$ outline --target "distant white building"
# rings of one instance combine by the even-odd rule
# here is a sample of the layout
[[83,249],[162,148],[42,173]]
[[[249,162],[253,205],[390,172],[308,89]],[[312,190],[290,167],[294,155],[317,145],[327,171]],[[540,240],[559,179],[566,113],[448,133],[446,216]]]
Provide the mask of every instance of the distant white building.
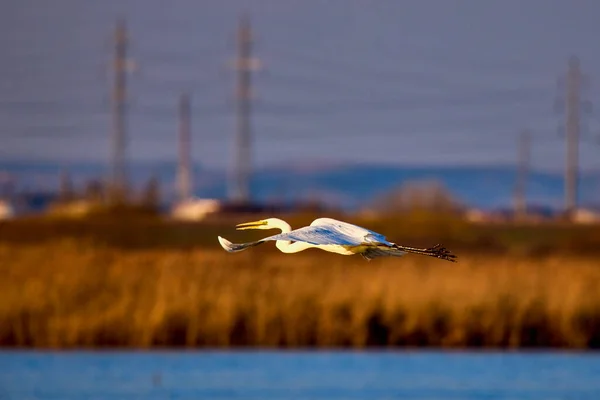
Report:
[[595,211],[587,209],[577,209],[574,213],[572,218],[574,222],[582,224],[589,224],[600,223],[600,212]]
[[11,204],[7,201],[3,200],[0,200],[0,220],[5,220],[13,218],[15,215],[15,211]]
[[171,215],[174,219],[192,221],[198,221],[203,219],[209,214],[217,212],[221,209],[221,201],[214,199],[193,199],[193,198],[175,204],[172,210]]

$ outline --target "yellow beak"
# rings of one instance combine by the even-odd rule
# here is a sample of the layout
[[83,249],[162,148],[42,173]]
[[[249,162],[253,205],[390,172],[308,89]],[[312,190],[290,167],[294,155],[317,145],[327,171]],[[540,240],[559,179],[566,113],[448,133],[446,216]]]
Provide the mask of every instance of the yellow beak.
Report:
[[268,224],[266,223],[268,222],[260,220],[262,221],[255,221],[251,222],[243,223],[236,225],[236,229],[239,230],[255,229],[260,228],[258,227]]

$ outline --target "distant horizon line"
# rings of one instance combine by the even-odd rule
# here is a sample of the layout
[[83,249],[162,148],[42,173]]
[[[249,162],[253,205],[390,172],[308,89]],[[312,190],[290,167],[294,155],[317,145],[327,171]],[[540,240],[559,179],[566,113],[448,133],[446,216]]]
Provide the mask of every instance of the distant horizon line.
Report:
[[[299,161],[288,163],[276,162],[257,166],[254,171],[267,171],[275,169],[289,169],[313,171],[362,167],[373,168],[402,168],[413,169],[417,168],[430,169],[475,169],[479,168],[490,169],[517,169],[519,165],[511,163],[437,163],[375,162],[361,161],[357,162],[347,161],[339,161],[331,162],[315,160],[308,160],[304,162]],[[67,168],[81,166],[110,169],[109,163],[98,160],[69,160],[35,159],[16,158],[14,159],[0,159],[0,168],[20,166],[35,166],[62,167]],[[132,160],[127,163],[135,167],[154,166],[177,166],[178,160],[162,160]],[[230,167],[224,166],[206,165],[199,161],[190,163],[196,168],[201,167],[204,171],[221,172],[227,172]],[[529,172],[556,174],[563,175],[563,168],[552,169],[532,166]],[[581,168],[579,173],[591,174],[600,173],[600,168]]]

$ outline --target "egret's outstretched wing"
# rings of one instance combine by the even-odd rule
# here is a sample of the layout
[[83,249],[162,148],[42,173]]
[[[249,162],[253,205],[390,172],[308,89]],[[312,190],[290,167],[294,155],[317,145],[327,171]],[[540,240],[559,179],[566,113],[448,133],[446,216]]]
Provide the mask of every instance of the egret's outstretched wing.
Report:
[[263,239],[260,241],[276,241],[280,240],[289,241],[299,241],[308,243],[314,245],[330,245],[353,246],[358,246],[364,243],[364,237],[360,236],[352,235],[351,232],[345,232],[332,225],[312,225],[306,227],[300,228],[287,233],[283,233],[275,235]]
[[285,241],[304,242],[315,246],[322,245],[358,246],[364,244],[365,240],[363,236],[352,236],[348,233],[340,230],[334,226],[324,226],[309,226],[297,229],[290,232],[274,235],[257,241],[245,243],[233,243],[219,236],[218,239],[223,248],[229,252],[238,252],[251,247],[257,246],[268,241],[276,241],[280,240]]
[[330,218],[317,218],[311,224],[311,226],[324,226],[337,231],[343,234],[353,237],[362,238],[361,242],[372,242],[390,245],[391,244],[384,235],[362,227],[342,221]]
[[226,239],[218,235],[219,242],[224,249],[228,252],[232,253],[241,251],[251,247],[253,247],[261,244],[265,242],[262,240],[252,242],[242,243],[233,243]]

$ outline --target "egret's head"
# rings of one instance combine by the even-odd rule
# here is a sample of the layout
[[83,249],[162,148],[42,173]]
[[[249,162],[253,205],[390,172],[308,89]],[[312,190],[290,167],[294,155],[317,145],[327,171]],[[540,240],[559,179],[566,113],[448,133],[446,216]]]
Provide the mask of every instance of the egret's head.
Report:
[[267,219],[244,223],[236,225],[236,229],[240,230],[257,229],[265,230],[274,229],[280,229],[283,231],[288,231],[292,228],[284,221],[280,219],[276,218],[269,218]]
[[262,220],[256,221],[243,223],[236,225],[236,229],[239,230],[260,229],[264,230],[267,229],[272,229],[275,227],[271,224],[269,219],[264,219],[266,220]]

